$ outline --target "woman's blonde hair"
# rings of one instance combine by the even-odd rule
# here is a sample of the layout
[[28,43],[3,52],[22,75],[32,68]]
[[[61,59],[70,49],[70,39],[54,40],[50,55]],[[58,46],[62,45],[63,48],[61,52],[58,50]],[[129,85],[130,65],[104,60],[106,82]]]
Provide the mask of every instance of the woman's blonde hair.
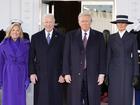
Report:
[[11,37],[10,34],[11,34],[11,30],[16,26],[20,27],[19,28],[20,34],[20,38],[23,38],[23,31],[21,25],[18,23],[14,23],[10,25],[7,29],[5,38]]

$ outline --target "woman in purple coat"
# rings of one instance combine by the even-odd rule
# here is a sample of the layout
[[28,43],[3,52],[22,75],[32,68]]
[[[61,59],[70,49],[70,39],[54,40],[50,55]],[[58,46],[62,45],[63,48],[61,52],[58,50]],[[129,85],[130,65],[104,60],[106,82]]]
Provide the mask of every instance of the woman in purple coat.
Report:
[[0,88],[2,88],[3,94],[2,101],[2,105],[26,105],[26,90],[29,84],[28,73],[28,55],[29,45],[29,41],[23,39],[23,34],[21,26],[19,24],[15,23],[16,24],[13,24],[8,28],[7,33],[5,39],[1,42],[0,47]]

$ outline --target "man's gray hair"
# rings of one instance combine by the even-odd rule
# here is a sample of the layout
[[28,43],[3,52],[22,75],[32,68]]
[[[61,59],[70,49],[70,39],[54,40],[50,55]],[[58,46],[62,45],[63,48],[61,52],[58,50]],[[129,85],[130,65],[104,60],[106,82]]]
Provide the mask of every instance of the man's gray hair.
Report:
[[43,16],[43,20],[47,17],[49,17],[53,19],[55,22],[55,18],[54,15],[49,13],[50,14],[46,14]]
[[78,15],[78,21],[79,19],[79,18],[83,16],[87,16],[91,18],[91,23],[92,21],[92,17],[90,12],[86,11],[82,12]]

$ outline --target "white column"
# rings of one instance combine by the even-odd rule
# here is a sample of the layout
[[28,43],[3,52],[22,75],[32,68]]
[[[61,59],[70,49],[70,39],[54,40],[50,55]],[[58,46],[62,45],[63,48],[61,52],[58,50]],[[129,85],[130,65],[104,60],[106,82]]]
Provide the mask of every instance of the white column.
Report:
[[34,25],[33,29],[33,33],[37,32],[37,31],[41,30],[41,24],[42,18],[41,20],[42,16],[41,17],[42,10],[41,12],[42,8],[41,10],[42,4],[42,0],[33,0],[34,2],[34,14],[33,27]]
[[22,27],[23,25],[23,30],[27,32],[31,35],[36,32],[39,31],[39,26],[40,28],[39,24],[40,20],[40,16],[41,10],[40,12],[41,8],[40,7],[41,3],[40,5],[40,0],[22,0],[21,5],[21,18],[23,22],[23,23]]
[[128,9],[129,10],[128,8],[131,8],[127,6],[129,6],[129,2],[128,1],[130,0],[115,0],[115,8],[116,6],[115,10],[117,15],[123,14],[128,15],[128,11],[129,13]]
[[10,12],[11,12],[10,9],[11,4],[10,6],[10,0],[1,0],[0,7],[0,14],[1,12],[0,21],[0,31],[2,29],[6,30],[9,24]]
[[[20,19],[21,7],[21,0],[10,0],[10,17],[8,18],[15,19]],[[7,7],[7,6],[6,5],[6,7]]]
[[[42,7],[41,2],[41,0],[22,0],[21,3],[21,18],[23,22],[22,26],[24,31],[29,33],[29,34],[31,38],[31,35],[39,31],[41,26],[41,5]],[[34,98],[33,91],[33,86],[31,83],[30,85],[26,93],[27,93],[26,97],[27,103],[27,105],[33,105],[33,96]]]
[[129,19],[134,22],[134,24],[129,26],[128,29],[130,30],[135,28],[139,25],[140,25],[140,23],[138,23],[138,21],[140,18],[140,7],[139,9],[140,5],[140,0],[129,0]]

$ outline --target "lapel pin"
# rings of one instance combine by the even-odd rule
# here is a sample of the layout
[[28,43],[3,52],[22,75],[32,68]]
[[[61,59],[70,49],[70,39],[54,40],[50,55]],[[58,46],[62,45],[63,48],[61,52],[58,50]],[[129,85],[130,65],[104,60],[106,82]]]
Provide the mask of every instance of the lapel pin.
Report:
[[56,38],[59,36],[55,35]]

